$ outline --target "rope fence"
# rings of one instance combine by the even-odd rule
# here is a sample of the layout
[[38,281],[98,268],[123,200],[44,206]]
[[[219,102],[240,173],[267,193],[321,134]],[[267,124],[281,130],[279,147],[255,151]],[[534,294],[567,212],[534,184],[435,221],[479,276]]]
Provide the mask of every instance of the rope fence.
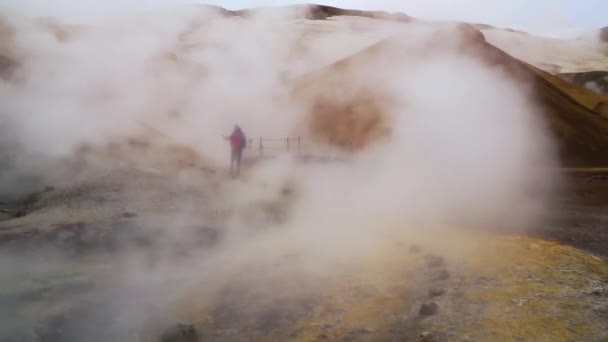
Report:
[[299,137],[289,137],[278,139],[272,139],[260,137],[256,139],[248,139],[247,149],[253,150],[257,148],[258,155],[262,157],[269,151],[284,151],[288,153],[293,152],[302,153],[302,138],[298,136]]
[[[272,138],[274,139],[261,137],[257,138],[250,138],[246,141],[248,142],[246,149],[252,152],[257,151],[258,156],[263,157],[271,153],[280,153],[280,152],[301,154],[307,150],[307,152],[313,152],[308,150],[314,145],[319,148],[326,147],[328,145],[324,145],[316,139],[313,141],[306,141],[307,139],[297,136],[298,137]],[[329,146],[333,145],[332,139],[328,139]]]

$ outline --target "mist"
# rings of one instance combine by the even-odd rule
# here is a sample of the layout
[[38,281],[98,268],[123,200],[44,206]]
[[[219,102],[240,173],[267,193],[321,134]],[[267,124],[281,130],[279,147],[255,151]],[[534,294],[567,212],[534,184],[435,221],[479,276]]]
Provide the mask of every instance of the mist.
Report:
[[[156,208],[138,210],[135,225],[153,239],[151,250],[122,241],[130,252],[115,255],[119,270],[99,275],[95,288],[102,298],[111,298],[102,309],[118,314],[126,332],[143,328],[153,319],[168,316],[178,301],[194,297],[197,306],[213,305],[224,288],[234,283],[258,290],[262,299],[287,291],[295,297],[320,291],[328,276],[369,260],[399,239],[414,243],[438,232],[471,228],[482,233],[536,227],[551,208],[550,198],[557,182],[553,143],[529,87],[520,79],[470,53],[462,53],[461,43],[469,38],[455,26],[442,26],[440,36],[436,27],[421,23],[398,24],[367,20],[372,35],[325,41],[314,36],[326,23],[295,23],[296,10],[265,12],[245,18],[226,17],[208,7],[187,7],[161,13],[136,14],[90,25],[16,17],[2,17],[7,28],[0,53],[14,62],[0,84],[3,129],[12,133],[5,143],[19,146],[20,160],[3,165],[3,175],[30,173],[41,184],[78,186],[101,177],[117,187],[110,202],[128,208]],[[233,181],[226,176],[229,159],[226,136],[237,122],[254,141],[259,137],[274,139],[299,136],[305,141],[305,152],[330,159],[323,162],[304,163],[293,154],[275,153],[274,158],[257,159],[255,146],[247,150],[243,177]],[[210,248],[187,244],[198,238],[191,227],[219,226],[219,241]],[[164,172],[151,183],[125,175],[122,168]],[[28,193],[31,189],[15,185],[14,178],[2,176],[1,194]],[[176,161],[183,153],[188,163],[216,171],[213,175],[183,168]],[[10,252],[15,269],[40,263],[19,260],[19,252]],[[171,193],[171,210],[155,201]],[[351,33],[356,31],[337,20],[329,23]],[[344,66],[330,66],[349,55],[356,55]],[[210,216],[208,208],[226,210],[219,218]],[[145,149],[132,148],[133,140],[143,142]],[[84,322],[81,334],[89,337],[92,333]]]

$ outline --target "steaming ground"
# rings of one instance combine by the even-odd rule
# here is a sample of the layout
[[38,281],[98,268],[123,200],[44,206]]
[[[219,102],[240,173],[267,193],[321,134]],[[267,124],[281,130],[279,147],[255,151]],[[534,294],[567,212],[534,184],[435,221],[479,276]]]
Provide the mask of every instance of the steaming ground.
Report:
[[[250,170],[245,179],[233,182],[199,169],[183,173],[179,183],[174,177],[176,169],[166,174],[118,168],[74,182],[69,190],[61,186],[39,195],[28,216],[3,222],[3,299],[5,306],[2,335],[5,340],[155,340],[178,322],[194,324],[202,340],[285,339],[300,340],[386,338],[412,338],[427,330],[440,339],[450,340],[460,336],[509,339],[514,335],[596,339],[604,329],[602,295],[606,264],[584,252],[566,246],[522,238],[507,238],[476,231],[469,231],[423,221],[393,229],[379,216],[370,224],[364,215],[349,214],[348,225],[343,214],[326,210],[305,222],[317,222],[303,231],[288,221],[298,219],[298,198],[305,197],[302,183],[290,178],[279,178],[276,174],[292,174],[297,179],[315,171],[345,170],[350,164],[296,166],[302,171],[284,172],[293,166],[288,160]],[[434,317],[419,318],[419,306],[431,301],[439,304],[441,312]],[[554,307],[550,322],[533,320],[548,307]],[[235,199],[230,193],[248,194],[247,198]],[[371,227],[373,234],[360,227]]]
[[[425,330],[441,341],[470,336],[478,339],[544,336],[550,339],[573,338],[592,340],[603,337],[605,301],[605,261],[571,247],[535,239],[498,234],[460,226],[423,222],[387,228],[382,218],[367,224],[365,215],[353,215],[353,220],[343,229],[334,213],[326,212],[303,232],[287,222],[296,218],[299,182],[285,181],[287,189],[267,183],[268,170],[251,171],[242,181],[211,180],[197,189],[176,185],[168,175],[131,171],[131,177],[117,169],[110,173],[120,179],[104,178],[107,190],[97,188],[90,194],[82,183],[70,191],[50,190],[37,199],[50,204],[23,217],[2,223],[3,315],[2,336],[4,340],[154,340],[178,323],[193,324],[202,340],[269,339],[277,340],[406,339],[413,339]],[[593,217],[571,202],[567,210],[577,210],[570,219],[588,228]],[[419,316],[420,305],[432,302],[439,304],[439,312],[431,316]],[[602,193],[593,192],[594,206],[584,208],[600,214],[603,207],[596,202]],[[235,200],[228,195],[236,191],[250,194],[246,200]],[[314,166],[299,165],[305,173],[317,168],[331,169],[332,165]],[[145,194],[147,200],[139,203],[128,195]],[[552,316],[540,319],[549,307]],[[373,235],[358,225],[373,228]],[[125,188],[117,198],[115,188]]]
[[[559,206],[559,153],[528,81],[462,48],[479,43],[477,33],[461,26],[387,22],[355,18],[319,22],[295,18],[303,8],[242,17],[224,17],[204,7],[155,16],[124,18],[96,26],[72,26],[17,17],[3,18],[3,56],[7,56],[1,86],[3,144],[7,154],[2,180],[4,219],[0,224],[2,247],[1,340],[65,341],[154,340],[178,341],[194,329],[202,340],[310,340],[413,339],[426,330],[439,340],[535,337],[593,340],[606,338],[606,262],[578,249],[530,238],[506,236],[507,232],[526,233],[545,225]],[[227,148],[223,136],[238,121],[250,138],[302,136],[309,159],[284,154],[267,159],[258,158],[255,144],[246,153],[245,175],[236,181],[226,177]],[[549,308],[556,308],[546,323],[532,320]]]

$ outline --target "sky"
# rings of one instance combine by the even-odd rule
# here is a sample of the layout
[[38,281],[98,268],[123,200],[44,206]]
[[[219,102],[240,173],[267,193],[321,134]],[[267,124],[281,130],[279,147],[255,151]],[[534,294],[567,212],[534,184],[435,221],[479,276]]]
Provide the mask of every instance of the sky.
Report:
[[[383,10],[403,12],[418,18],[434,20],[455,20],[496,25],[502,27],[525,28],[537,30],[597,28],[608,26],[608,0],[375,0],[319,0],[314,2],[346,8]],[[17,9],[30,15],[58,16],[73,21],[82,21],[91,17],[128,10],[143,10],[189,3],[208,3],[231,9],[237,9],[268,5],[281,5],[308,2],[288,0],[148,0],[1,0],[0,9]]]

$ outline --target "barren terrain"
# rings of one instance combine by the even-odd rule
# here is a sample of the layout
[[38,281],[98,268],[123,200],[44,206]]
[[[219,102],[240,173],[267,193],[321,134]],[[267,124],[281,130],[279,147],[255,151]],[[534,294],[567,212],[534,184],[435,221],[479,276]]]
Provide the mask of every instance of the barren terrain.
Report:
[[[556,40],[484,25],[423,22],[403,14],[344,10],[321,5],[238,11],[187,5],[173,13],[156,13],[133,20],[141,27],[114,21],[106,27],[73,26],[49,19],[29,21],[23,18],[0,21],[0,98],[8,106],[2,111],[0,225],[0,341],[601,341],[608,340],[608,121],[608,98],[558,73],[608,72],[606,44],[581,40]],[[228,177],[227,148],[222,137],[236,120],[250,133],[241,178]],[[302,138],[302,146],[283,149],[284,137]],[[102,45],[103,59],[89,47]]]

